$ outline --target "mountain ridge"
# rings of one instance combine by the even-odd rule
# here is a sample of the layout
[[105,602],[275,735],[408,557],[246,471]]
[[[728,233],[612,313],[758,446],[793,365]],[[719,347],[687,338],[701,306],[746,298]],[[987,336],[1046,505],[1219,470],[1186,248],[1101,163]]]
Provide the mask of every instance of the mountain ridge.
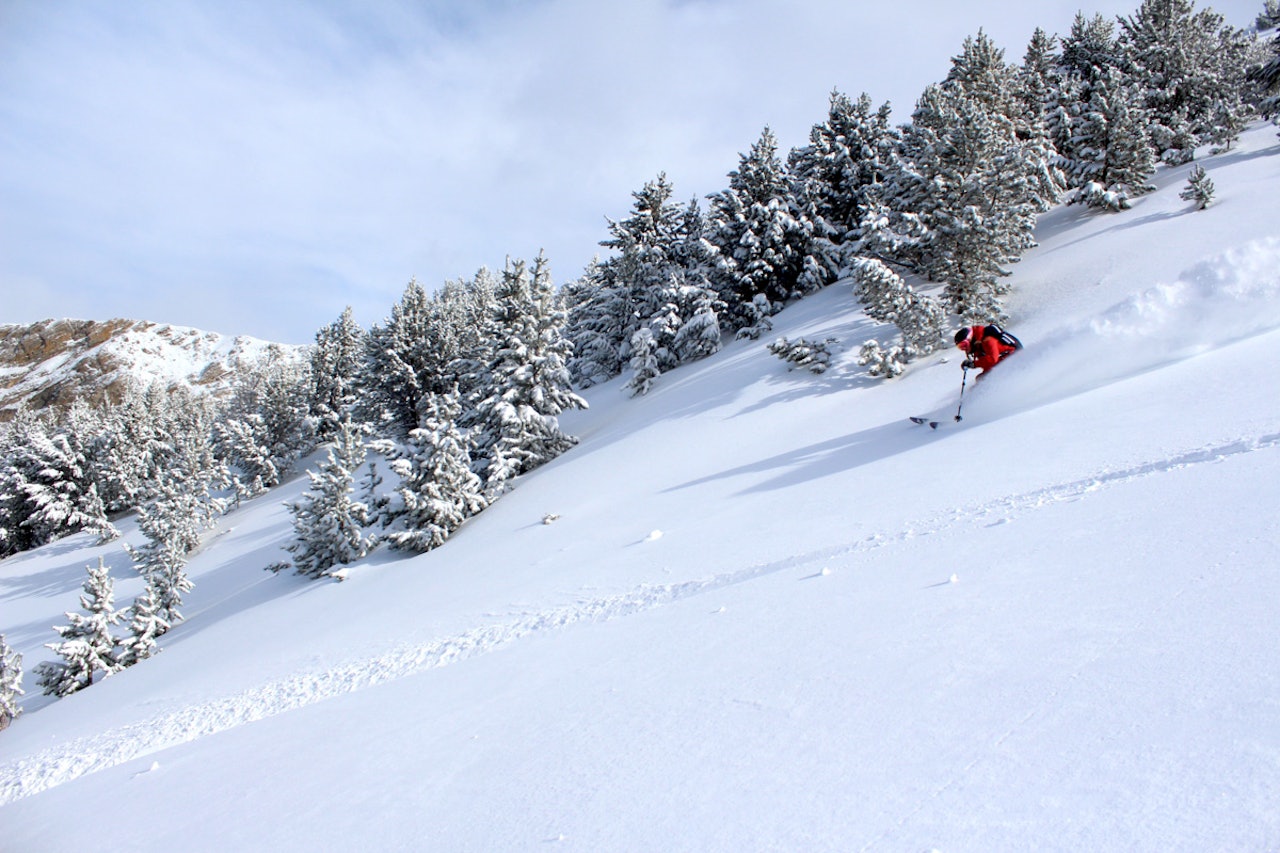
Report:
[[117,404],[131,384],[147,385],[157,381],[170,388],[182,385],[197,391],[222,395],[230,392],[236,376],[272,351],[297,359],[306,347],[273,343],[244,335],[230,336],[189,327],[123,318],[101,320],[44,319],[31,324],[0,324],[0,422],[11,420],[22,404],[37,408],[67,408],[79,399],[94,405]]

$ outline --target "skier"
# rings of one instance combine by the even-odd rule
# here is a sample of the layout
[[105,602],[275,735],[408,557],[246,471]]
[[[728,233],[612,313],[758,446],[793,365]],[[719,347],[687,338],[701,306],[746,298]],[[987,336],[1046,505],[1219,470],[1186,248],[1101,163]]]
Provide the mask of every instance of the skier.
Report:
[[983,371],[978,378],[982,378],[1000,362],[1022,348],[1021,341],[994,323],[963,328],[956,332],[954,340],[957,347],[966,353],[967,357],[962,365],[966,369],[977,367]]

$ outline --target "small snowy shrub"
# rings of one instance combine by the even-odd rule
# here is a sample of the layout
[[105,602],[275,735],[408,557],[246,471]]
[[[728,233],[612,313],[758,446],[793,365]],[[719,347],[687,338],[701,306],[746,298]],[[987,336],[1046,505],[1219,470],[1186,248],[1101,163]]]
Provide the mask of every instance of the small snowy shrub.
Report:
[[877,341],[872,340],[865,343],[859,352],[858,363],[868,368],[868,372],[871,376],[889,378],[902,374],[909,357],[902,345],[891,345],[887,350],[882,348]]
[[1206,208],[1212,203],[1215,192],[1215,188],[1205,169],[1199,165],[1195,165],[1190,171],[1188,183],[1179,196],[1182,200],[1195,202],[1198,209],[1202,210]]
[[1118,211],[1130,209],[1131,205],[1126,195],[1116,190],[1109,190],[1100,183],[1092,181],[1081,187],[1073,202],[1082,203],[1089,207],[1113,211]]
[[838,341],[831,337],[823,341],[812,341],[801,338],[791,342],[783,336],[768,346],[769,351],[790,364],[789,368],[802,367],[818,374],[823,373],[829,366],[832,353],[829,348]]

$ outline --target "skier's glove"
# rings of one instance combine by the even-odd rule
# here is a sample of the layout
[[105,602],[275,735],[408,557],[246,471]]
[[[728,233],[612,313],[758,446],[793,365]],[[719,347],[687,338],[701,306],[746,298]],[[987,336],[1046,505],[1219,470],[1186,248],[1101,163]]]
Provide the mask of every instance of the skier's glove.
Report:
[[966,358],[962,364],[962,367],[967,370],[968,369],[972,369],[976,366],[972,358]]

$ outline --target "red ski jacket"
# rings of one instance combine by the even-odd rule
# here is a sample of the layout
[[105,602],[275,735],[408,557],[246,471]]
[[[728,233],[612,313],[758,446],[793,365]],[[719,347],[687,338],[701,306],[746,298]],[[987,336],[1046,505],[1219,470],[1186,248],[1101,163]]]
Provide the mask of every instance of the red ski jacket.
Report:
[[974,366],[981,369],[984,373],[992,368],[1001,360],[1008,355],[1016,351],[1016,347],[1004,344],[996,337],[992,336],[984,337],[985,327],[981,325],[972,326],[969,339],[960,344],[961,349],[969,353]]

